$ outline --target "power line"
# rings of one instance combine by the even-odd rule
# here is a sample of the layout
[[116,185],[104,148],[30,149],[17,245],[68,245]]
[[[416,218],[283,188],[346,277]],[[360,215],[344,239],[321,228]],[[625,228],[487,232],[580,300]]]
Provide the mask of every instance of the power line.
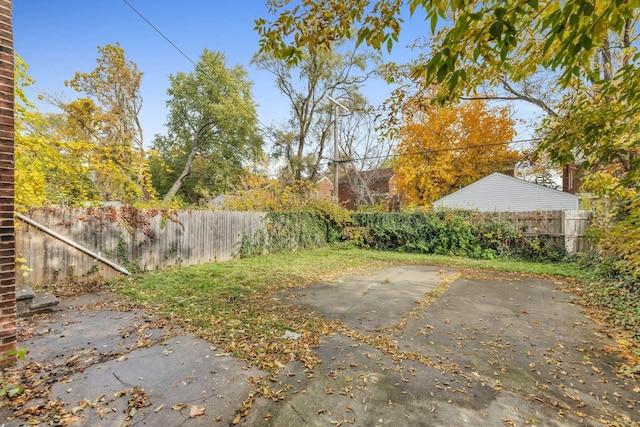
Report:
[[457,151],[494,146],[508,145],[522,143],[542,141],[542,138],[532,138],[530,139],[516,140],[504,142],[483,144],[449,148],[445,148],[428,150],[424,150],[406,153],[398,153],[386,155],[372,156],[368,156],[346,160],[341,160],[340,162],[356,161],[385,159],[408,156],[419,155],[428,155],[435,153],[453,151]]
[[[190,57],[175,43],[139,11],[127,0],[123,0],[124,3],[166,41],[194,66],[196,70],[200,72],[219,88],[219,89],[224,90],[222,86]],[[254,111],[249,110],[239,99],[229,92],[228,96],[240,107],[253,116],[262,128],[266,129],[268,128],[257,116]]]
[[[410,153],[399,153],[383,156],[368,156],[351,159],[334,161],[337,163],[343,163],[357,161],[387,159],[397,157],[416,155],[428,155],[434,153],[452,151],[456,151],[493,146],[507,145],[519,143],[532,142],[540,141],[542,138],[527,139],[504,142],[477,145],[460,147],[418,151]],[[220,89],[223,89],[219,83],[217,82],[176,44],[139,11],[127,0],[122,1],[146,23],[195,67],[195,69],[203,74]],[[240,107],[253,116],[262,128],[269,129],[255,114],[255,112],[251,111],[232,94],[227,95]]]

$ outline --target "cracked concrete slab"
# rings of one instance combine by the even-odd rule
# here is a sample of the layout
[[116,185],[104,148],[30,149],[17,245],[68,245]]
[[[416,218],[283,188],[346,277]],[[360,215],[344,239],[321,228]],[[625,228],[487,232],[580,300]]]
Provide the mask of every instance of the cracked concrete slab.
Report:
[[443,281],[450,281],[458,275],[454,269],[442,267],[408,266],[399,266],[390,268],[367,275],[354,275],[341,278],[334,284],[315,284],[303,289],[296,289],[282,293],[284,297],[292,298],[296,303],[317,312],[323,317],[330,320],[339,320],[349,327],[363,333],[372,333],[390,327],[402,321],[407,312],[413,310],[418,302],[424,299],[426,294],[436,290]]
[[[223,354],[206,341],[199,340],[189,334],[183,334],[149,347],[130,352],[120,358],[89,366],[84,371],[53,385],[50,397],[68,402],[71,407],[81,405],[86,399],[95,403],[83,410],[82,425],[105,426],[141,423],[143,425],[175,425],[208,426],[215,422],[231,423],[238,407],[252,389],[247,377],[262,375],[257,369],[247,367],[243,362]],[[134,415],[130,416],[127,405],[130,395],[115,396],[133,387],[139,387],[144,390],[149,406],[138,409]],[[190,408],[195,405],[206,410],[204,415],[189,420]]]
[[[26,369],[31,369],[51,386],[47,401],[36,398],[26,404],[25,411],[34,410],[56,401],[63,402],[65,409],[76,413],[75,421],[69,424],[73,426],[121,426],[126,425],[209,426],[215,423],[230,424],[235,417],[236,411],[252,390],[251,377],[257,378],[266,374],[208,343],[140,310],[125,312],[83,308],[83,303],[92,304],[98,301],[94,298],[83,298],[67,304],[65,309],[28,320],[33,326],[28,339],[19,343],[29,349],[28,357],[18,362]],[[28,421],[18,418],[13,419],[12,413],[1,426],[8,427],[29,425]],[[190,419],[193,406],[204,413]]]
[[536,278],[524,278],[514,275],[493,275],[489,277],[468,277],[458,280],[428,309],[408,321],[406,327],[396,336],[402,349],[456,364],[501,387],[565,411],[583,414],[585,418],[599,419],[613,412],[637,420],[640,414],[639,393],[634,378],[617,375],[619,367],[623,362],[616,354],[605,350],[616,345],[600,328],[584,315],[575,298],[550,281]]
[[[37,363],[44,378],[52,383],[49,399],[62,401],[68,409],[83,406],[74,425],[161,425],[174,426],[224,425],[279,426],[497,426],[558,426],[637,425],[640,421],[640,388],[636,379],[619,371],[624,361],[611,349],[616,343],[583,313],[573,296],[562,289],[563,284],[552,280],[497,273],[484,273],[426,266],[397,266],[367,275],[347,276],[331,284],[318,284],[277,295],[344,325],[337,333],[323,338],[316,352],[321,362],[311,370],[297,362],[286,365],[271,384],[283,400],[256,399],[247,416],[238,421],[236,411],[253,391],[252,380],[267,375],[204,341],[142,311],[110,311],[91,296],[65,305],[61,311],[36,318],[28,343],[30,354],[22,364]],[[206,410],[202,416],[188,418],[193,406]],[[8,427],[28,424],[19,418],[4,422]],[[46,403],[34,398],[33,405]]]
[[[463,277],[452,282],[437,299],[429,296],[441,283],[449,283],[455,270],[413,266],[388,269],[371,276],[345,278],[332,285],[315,285],[305,289],[291,290],[286,295],[296,303],[311,308],[327,318],[341,320],[348,329],[360,333],[351,338],[341,335],[326,339],[317,351],[322,363],[309,372],[295,364],[287,366],[278,379],[278,386],[286,391],[286,402],[276,405],[259,400],[247,421],[247,425],[282,425],[315,426],[325,425],[400,426],[516,425],[573,426],[596,425],[636,425],[640,420],[640,390],[635,378],[619,375],[618,369],[624,361],[606,348],[615,344],[584,314],[572,295],[560,289],[562,284],[544,279],[496,273],[466,272]],[[411,277],[398,286],[393,279]],[[386,332],[386,340],[380,341],[380,331]]]

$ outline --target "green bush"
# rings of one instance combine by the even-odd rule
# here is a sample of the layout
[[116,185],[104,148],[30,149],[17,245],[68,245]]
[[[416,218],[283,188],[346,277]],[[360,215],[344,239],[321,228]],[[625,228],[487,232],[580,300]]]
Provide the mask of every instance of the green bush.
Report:
[[535,261],[563,261],[566,257],[566,250],[557,248],[545,240],[540,238],[524,239],[512,224],[499,216],[470,211],[400,212],[352,213],[328,201],[319,200],[308,205],[303,211],[267,212],[267,229],[258,236],[244,236],[238,253],[242,257],[251,256],[262,253],[275,253],[315,248],[338,243],[344,246],[368,248],[380,250],[443,255],[450,255],[482,259],[507,258],[517,258]]
[[275,211],[267,212],[266,230],[260,232],[253,236],[243,235],[235,256],[243,258],[269,253],[277,253],[316,248],[344,241],[349,238],[342,231],[351,226],[351,217],[348,211],[326,200],[317,200],[307,205],[304,210],[288,211]]
[[564,247],[559,248],[546,239],[538,237],[534,237],[530,238],[521,238],[517,240],[514,246],[512,247],[510,256],[536,262],[559,262],[568,260],[569,255]]
[[318,199],[305,207],[305,211],[313,214],[317,216],[319,220],[323,222],[326,232],[326,242],[331,244],[340,241],[342,238],[342,230],[351,225],[352,221],[351,216],[349,211],[325,199]]
[[470,256],[478,257],[481,248],[478,238],[471,233],[470,223],[461,216],[454,216],[435,213],[410,212],[404,213],[361,213],[353,216],[354,225],[368,229],[366,244],[373,249],[419,253],[425,253]]
[[365,227],[357,227],[349,226],[342,229],[341,234],[341,238],[344,243],[343,246],[347,247],[362,248],[368,249],[369,247],[367,242],[371,240],[369,234],[369,230]]
[[632,338],[640,341],[640,284],[635,276],[619,269],[619,264],[616,258],[608,255],[604,257],[594,251],[577,255],[575,260],[585,273],[580,290],[584,303],[599,308],[602,316],[612,324],[620,327],[630,332]]
[[269,212],[267,215],[267,227],[264,247],[268,253],[275,253],[322,247],[328,243],[328,233],[326,221],[317,214],[303,211],[290,211],[288,212]]
[[352,215],[354,226],[366,229],[361,235],[364,241],[364,246],[376,249],[431,254],[450,255],[489,259],[501,257],[513,257],[539,261],[558,261],[565,258],[564,249],[559,249],[542,239],[527,240],[522,238],[521,233],[508,222],[495,215],[469,211],[435,211],[431,212],[362,213]]

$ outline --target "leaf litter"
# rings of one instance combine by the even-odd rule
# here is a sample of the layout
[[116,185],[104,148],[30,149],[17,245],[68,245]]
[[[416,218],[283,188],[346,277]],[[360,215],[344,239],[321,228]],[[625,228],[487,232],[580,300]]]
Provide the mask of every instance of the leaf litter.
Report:
[[[299,308],[288,299],[282,300],[273,297],[277,291],[297,287],[303,287],[320,278],[316,276],[296,279],[286,278],[280,283],[272,283],[268,288],[232,297],[225,297],[223,302],[211,302],[211,294],[201,298],[191,295],[184,295],[180,298],[153,298],[154,293],[137,294],[138,301],[123,299],[116,305],[117,309],[128,310],[140,308],[159,314],[163,326],[176,324],[215,344],[224,355],[230,354],[240,358],[268,373],[267,378],[252,379],[253,390],[238,409],[232,423],[237,424],[248,414],[256,398],[261,397],[276,401],[284,399],[285,390],[273,388],[273,376],[289,362],[301,361],[309,372],[309,376],[313,378],[313,367],[321,362],[313,349],[319,346],[321,338],[339,332],[361,342],[366,343],[390,355],[397,361],[412,360],[431,367],[461,375],[463,369],[453,363],[443,363],[413,352],[401,352],[392,338],[394,334],[405,327],[407,319],[432,302],[446,289],[447,283],[435,294],[427,296],[425,300],[419,303],[415,310],[393,328],[376,335],[364,336],[348,330],[338,321],[326,321],[315,314]],[[61,371],[50,377],[42,375],[42,371],[57,372],[41,366],[29,366],[21,373],[7,371],[10,380],[26,385],[24,393],[10,402],[14,415],[33,420],[64,425],[77,421],[81,415],[81,411],[74,412],[67,410],[62,402],[51,401],[31,407],[24,407],[24,402],[36,397],[47,398],[47,386],[73,372],[73,367],[78,361],[70,361],[70,369]],[[143,390],[128,390],[124,393],[129,395],[130,416],[134,416],[138,408],[152,405],[147,400]],[[138,345],[150,345],[146,331],[151,325],[139,329]],[[464,271],[465,275],[495,279],[496,275],[469,269]],[[203,416],[205,409],[193,405],[188,414],[196,416]],[[324,273],[323,279],[330,281],[345,271],[338,271],[332,275]],[[631,356],[639,354],[632,347],[621,345]],[[22,334],[32,334],[36,332],[28,325],[24,325]],[[285,339],[287,332],[295,334],[296,339]],[[562,405],[553,400],[544,399],[546,404]],[[346,419],[335,422],[339,424],[352,422]],[[186,409],[186,405],[180,408],[173,407],[174,411]],[[502,389],[500,382],[496,381],[496,389]],[[85,403],[94,408],[101,405]],[[108,308],[97,303],[96,308]],[[134,281],[126,286],[136,286]],[[514,277],[509,275],[508,280],[512,281]]]

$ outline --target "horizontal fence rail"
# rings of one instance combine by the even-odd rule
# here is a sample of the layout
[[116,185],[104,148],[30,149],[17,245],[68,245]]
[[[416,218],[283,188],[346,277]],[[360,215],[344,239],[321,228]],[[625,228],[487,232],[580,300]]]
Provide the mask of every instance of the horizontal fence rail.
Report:
[[511,223],[518,231],[522,232],[523,237],[532,238],[537,237],[546,240],[559,248],[564,248],[567,252],[571,254],[588,251],[590,246],[585,233],[591,222],[592,216],[592,211],[564,210],[566,211],[555,210],[557,211],[537,211],[515,212],[495,213],[491,215],[497,215],[501,218]]

